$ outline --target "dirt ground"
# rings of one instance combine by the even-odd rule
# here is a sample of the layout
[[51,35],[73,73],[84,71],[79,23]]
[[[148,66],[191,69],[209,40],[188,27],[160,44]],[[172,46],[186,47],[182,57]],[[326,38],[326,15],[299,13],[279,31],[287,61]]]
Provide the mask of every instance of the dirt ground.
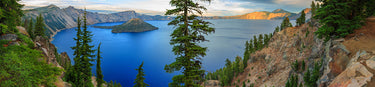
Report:
[[[351,52],[355,52],[359,51],[359,49],[374,53],[375,51],[375,17],[371,17],[367,19],[366,25],[361,27],[360,29],[356,29],[355,32],[356,33],[351,34],[346,37],[345,38],[345,42],[342,43],[347,47],[347,49]],[[355,53],[352,53],[352,55],[355,55]]]

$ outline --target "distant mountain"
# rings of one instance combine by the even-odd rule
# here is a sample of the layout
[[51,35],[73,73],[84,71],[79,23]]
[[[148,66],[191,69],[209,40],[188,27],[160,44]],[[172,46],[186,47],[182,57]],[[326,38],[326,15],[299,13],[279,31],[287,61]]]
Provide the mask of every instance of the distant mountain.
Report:
[[158,29],[158,28],[150,24],[145,22],[142,20],[138,18],[134,18],[132,19],[127,22],[120,25],[112,26],[95,26],[93,27],[99,28],[103,28],[112,29],[113,34],[114,33],[129,32],[141,32],[154,30]]
[[[76,22],[78,16],[82,16],[84,12],[85,11],[81,9],[77,9],[71,6],[62,9],[53,4],[45,7],[41,7],[24,11],[25,17],[24,15],[23,19],[28,19],[33,18],[34,22],[39,13],[40,15],[41,13],[44,18],[47,30],[47,35],[51,36],[55,34],[59,31],[63,29],[66,29],[76,27],[77,23]],[[143,20],[170,20],[174,18],[172,17],[156,15],[154,16],[139,14],[134,11],[124,11],[122,12],[107,14],[101,14],[97,12],[87,12],[87,18],[88,24],[102,23],[109,22],[116,22],[127,21],[133,18],[139,18]]]
[[283,9],[277,9],[271,12],[274,13],[292,13],[290,12],[289,12]]
[[[277,9],[271,12],[265,11],[264,11],[248,13],[243,15],[229,16],[220,16],[208,17],[204,17],[204,19],[246,19],[263,20],[268,20],[281,19],[285,19],[283,18],[288,17],[292,20],[294,20],[298,18],[301,14],[302,13],[295,14],[297,13],[292,13],[288,11],[281,9]],[[307,13],[306,15],[306,19],[312,18],[311,17],[311,13],[308,7],[306,10],[305,8],[305,13]]]

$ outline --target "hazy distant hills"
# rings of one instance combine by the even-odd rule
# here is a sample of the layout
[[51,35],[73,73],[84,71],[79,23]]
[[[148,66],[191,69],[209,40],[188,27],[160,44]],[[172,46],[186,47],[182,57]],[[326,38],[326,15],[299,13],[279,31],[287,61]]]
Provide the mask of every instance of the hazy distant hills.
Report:
[[[33,18],[34,22],[37,16],[41,13],[44,18],[48,33],[48,35],[56,34],[56,32],[62,29],[64,29],[76,27],[77,23],[76,22],[78,16],[82,16],[84,12],[85,11],[81,9],[77,9],[71,6],[66,8],[60,8],[55,5],[48,5],[50,6],[43,7],[27,10],[25,10],[23,19],[26,18],[28,19]],[[122,12],[107,14],[101,14],[97,12],[88,12],[87,14],[87,18],[88,24],[102,23],[107,22],[116,22],[127,21],[133,18],[139,18],[143,20],[170,20],[174,18],[172,17],[162,16],[158,15],[154,16],[139,14],[134,11],[126,11]]]
[[[297,13],[292,13],[282,9],[277,9],[271,12],[265,11],[264,11],[248,13],[243,15],[229,16],[219,16],[209,17],[205,17],[205,19],[246,19],[263,20],[269,20],[278,19],[282,19],[286,17],[288,17],[292,20],[294,20],[298,18],[301,14],[302,13],[295,14]],[[310,8],[306,8],[305,11],[306,15],[306,19],[310,19],[311,18],[311,14],[310,10],[311,10]]]

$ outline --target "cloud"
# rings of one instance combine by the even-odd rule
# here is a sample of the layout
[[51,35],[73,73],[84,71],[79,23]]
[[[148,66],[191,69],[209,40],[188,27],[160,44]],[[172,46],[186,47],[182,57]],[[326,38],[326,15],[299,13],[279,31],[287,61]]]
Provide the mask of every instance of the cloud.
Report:
[[260,3],[270,4],[274,4],[274,1],[276,0],[237,0],[243,2],[247,2]]
[[243,7],[243,5],[250,5],[253,3],[249,2],[234,2],[230,0],[214,0],[210,3],[202,3],[202,5],[206,7],[208,9],[204,15],[207,16],[226,16],[235,15],[239,15],[247,13],[252,12],[263,9],[258,7],[250,8]]

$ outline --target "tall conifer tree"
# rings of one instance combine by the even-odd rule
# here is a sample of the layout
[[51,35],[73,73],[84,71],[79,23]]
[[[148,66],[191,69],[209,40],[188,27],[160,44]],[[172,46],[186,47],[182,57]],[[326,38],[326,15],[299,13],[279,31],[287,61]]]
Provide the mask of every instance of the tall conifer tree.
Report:
[[289,18],[287,17],[285,18],[284,18],[283,22],[281,24],[280,31],[287,28],[288,27],[292,27],[292,23],[291,25]]
[[[172,78],[173,82],[168,85],[173,87],[184,86],[189,87],[198,86],[203,80],[204,70],[201,70],[201,62],[202,58],[206,55],[207,48],[199,46],[198,43],[206,41],[209,41],[203,36],[208,34],[214,32],[214,28],[209,27],[210,22],[206,22],[201,19],[198,19],[196,14],[200,15],[204,14],[202,10],[206,10],[206,8],[197,3],[192,0],[171,0],[170,5],[176,7],[173,9],[167,10],[166,15],[177,15],[177,17],[167,25],[172,25],[176,26],[176,28],[171,35],[172,38],[170,44],[174,46],[172,51],[177,55],[176,61],[170,64],[165,66],[165,70],[170,73],[182,70],[183,75],[177,75]],[[210,2],[212,0],[199,0],[202,1],[206,1]]]
[[34,34],[34,28],[33,24],[34,25],[31,17],[30,20],[30,21],[28,25],[27,31],[32,39],[36,38],[35,37]]
[[97,62],[96,66],[96,70],[97,78],[96,79],[97,83],[97,87],[101,87],[102,85],[105,81],[104,82],[103,77],[104,77],[101,70],[101,60],[102,58],[100,54],[101,54],[100,47],[101,47],[101,43],[100,43],[97,49],[97,57],[96,61],[97,59],[96,63]]
[[39,14],[39,15],[36,20],[36,24],[34,29],[36,30],[34,32],[35,36],[45,36],[45,30],[44,17],[43,19],[42,14]]
[[83,86],[79,84],[81,84],[83,80],[81,80],[81,75],[82,77],[80,69],[82,65],[81,64],[81,54],[82,48],[81,50],[82,42],[82,38],[81,21],[80,17],[78,17],[77,20],[77,27],[76,32],[77,30],[76,37],[74,39],[76,42],[76,46],[70,48],[75,51],[74,52],[73,54],[75,57],[73,58],[74,62],[74,63],[73,67],[68,69],[66,77],[67,81],[72,83],[73,86]]
[[78,26],[77,31],[77,37],[73,39],[76,41],[76,46],[71,48],[74,50],[75,50],[74,55],[75,55],[74,62],[74,69],[69,73],[68,74],[68,80],[73,83],[74,86],[83,87],[93,86],[93,84],[91,82],[91,78],[92,74],[91,69],[92,71],[91,66],[93,66],[92,61],[93,63],[95,55],[92,54],[96,51],[92,49],[94,46],[88,44],[92,42],[91,36],[92,38],[92,36],[91,32],[87,30],[87,15],[86,8],[84,14],[83,19],[83,30],[81,30],[81,23],[80,18],[78,18],[77,23]]
[[82,39],[81,58],[81,64],[82,64],[81,68],[83,75],[82,73],[82,78],[85,86],[89,86],[92,85],[91,80],[92,73],[91,70],[91,66],[93,66],[94,65],[90,62],[94,61],[94,59],[95,55],[93,53],[96,51],[94,50],[93,49],[94,46],[88,44],[92,42],[92,38],[91,40],[92,35],[90,31],[87,30],[87,12],[85,8],[85,10],[83,20],[83,24]]
[[138,71],[138,75],[137,73],[136,78],[134,82],[136,84],[132,87],[146,87],[150,85],[144,82],[145,78],[144,77],[145,75],[142,67],[143,67],[144,62],[142,62],[140,66],[136,69],[134,69]]
[[300,26],[305,23],[305,14],[304,10],[301,11],[301,15],[298,19],[297,17],[296,23],[297,25],[295,26]]

